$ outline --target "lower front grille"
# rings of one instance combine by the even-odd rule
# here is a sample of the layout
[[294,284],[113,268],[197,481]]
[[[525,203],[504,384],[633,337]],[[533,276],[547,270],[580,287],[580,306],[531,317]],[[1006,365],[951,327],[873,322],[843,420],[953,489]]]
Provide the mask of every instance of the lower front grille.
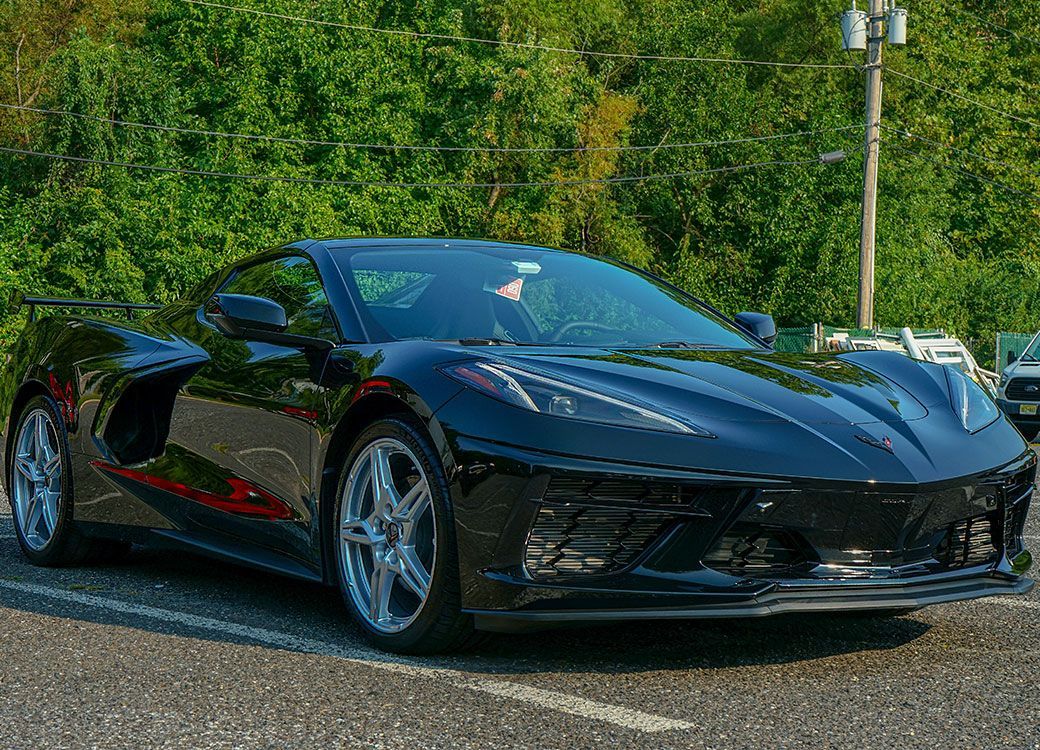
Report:
[[[1019,542],[1032,480],[1032,471],[995,482],[917,493],[862,491],[794,490],[762,491],[700,559],[705,566],[726,574],[774,580],[813,578],[860,578],[908,576],[988,565],[998,562],[1006,550],[1013,555]],[[1017,502],[1008,493],[1023,493]]]
[[588,507],[546,505],[540,508],[527,542],[525,564],[528,574],[536,578],[611,573],[627,567],[672,524],[673,519],[667,514],[634,510]]
[[993,563],[1001,554],[1001,522],[997,512],[961,520],[951,526],[946,535],[936,548],[934,555],[936,560],[946,569],[957,569]]
[[704,564],[718,571],[738,576],[788,577],[796,570],[803,570],[808,560],[805,541],[798,534],[783,530],[744,524],[737,524],[729,529],[703,560]]

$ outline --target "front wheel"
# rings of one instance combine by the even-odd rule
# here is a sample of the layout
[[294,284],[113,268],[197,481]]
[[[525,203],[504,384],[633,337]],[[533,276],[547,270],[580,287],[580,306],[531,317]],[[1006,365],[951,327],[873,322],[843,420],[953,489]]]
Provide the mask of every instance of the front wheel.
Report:
[[462,613],[453,514],[445,476],[440,460],[421,428],[409,421],[390,417],[373,423],[360,435],[349,452],[339,482],[335,510],[336,558],[339,584],[345,603],[369,640],[380,648],[403,653],[432,653],[459,649],[469,644],[473,636],[472,618]]

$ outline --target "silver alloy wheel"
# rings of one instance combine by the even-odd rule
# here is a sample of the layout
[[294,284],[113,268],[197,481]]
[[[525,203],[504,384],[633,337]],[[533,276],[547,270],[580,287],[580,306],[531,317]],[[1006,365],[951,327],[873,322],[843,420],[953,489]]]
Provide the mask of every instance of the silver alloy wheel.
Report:
[[372,628],[384,633],[400,632],[414,622],[428,599],[436,557],[436,521],[428,479],[417,458],[405,444],[393,438],[379,438],[365,447],[354,461],[344,487],[339,520],[341,574],[358,611]]
[[44,548],[52,538],[58,521],[61,504],[61,479],[62,465],[58,431],[50,414],[43,409],[37,408],[32,411],[23,423],[15,444],[12,477],[12,496],[16,521],[27,546],[35,551]]

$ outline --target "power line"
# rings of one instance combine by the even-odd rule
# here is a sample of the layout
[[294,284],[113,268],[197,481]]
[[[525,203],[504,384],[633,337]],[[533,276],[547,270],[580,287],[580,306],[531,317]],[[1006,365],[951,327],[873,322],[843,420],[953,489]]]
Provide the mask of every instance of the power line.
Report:
[[[937,91],[954,97],[1001,115],[1009,119],[1023,123],[1033,127],[1040,127],[1040,124],[970,98],[953,90],[947,89],[890,68],[885,68],[888,72],[899,77],[912,81]],[[194,0],[183,0],[186,1],[196,1]]]
[[301,145],[336,147],[364,150],[396,150],[446,152],[507,153],[560,153],[652,151],[666,149],[705,147],[768,141],[861,129],[861,124],[772,135],[699,142],[627,146],[551,147],[478,147],[423,145],[400,145],[317,140],[195,129],[114,119],[74,112],[19,105],[0,103],[0,109],[25,111],[48,115],[66,116],[114,125],[185,134]]
[[911,149],[907,149],[893,144],[890,147],[900,152],[908,154],[922,160],[935,164],[941,168],[953,171],[981,182],[989,184],[1009,192],[1023,196],[1035,201],[1040,202],[1040,195],[1021,190],[1003,183],[945,163],[937,159],[923,155]]
[[880,127],[891,132],[898,134],[907,138],[919,141],[967,156],[974,159],[988,163],[1022,171],[1040,178],[1040,173],[1019,165],[1006,162],[977,154],[968,150],[956,147],[909,132],[905,130],[882,124]]
[[855,69],[854,65],[846,64],[797,63],[727,58],[659,55],[594,51],[475,37],[372,27],[283,14],[203,0],[180,0],[186,3],[253,15],[356,31],[383,34],[420,39],[474,43],[495,46],[536,50],[590,57],[631,60],[731,64],[793,68],[839,69]]
[[229,173],[205,170],[187,169],[96,159],[5,147],[0,147],[1,152],[72,162],[195,176],[260,181],[331,186],[404,188],[498,188],[551,187],[577,185],[631,183],[743,171],[762,167],[819,164],[819,158],[796,160],[777,160],[691,171],[594,179],[522,182],[465,183],[457,182],[422,182],[418,183],[385,181],[339,180],[256,174]]
[[1021,34],[1010,29],[992,22],[979,15],[958,8],[954,8],[955,12],[975,19],[983,24],[992,28],[1008,34],[1016,38],[1040,47],[1040,41]]

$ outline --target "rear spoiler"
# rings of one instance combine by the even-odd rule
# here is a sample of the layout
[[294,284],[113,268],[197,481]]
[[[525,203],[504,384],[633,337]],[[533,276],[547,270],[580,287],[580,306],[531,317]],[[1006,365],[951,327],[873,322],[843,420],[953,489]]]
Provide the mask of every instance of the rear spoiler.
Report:
[[150,311],[159,309],[162,305],[151,304],[85,300],[68,298],[27,296],[17,290],[12,293],[8,312],[15,313],[21,308],[26,306],[29,310],[29,321],[36,320],[36,307],[54,307],[121,310],[126,313],[128,320],[133,320],[135,311]]

